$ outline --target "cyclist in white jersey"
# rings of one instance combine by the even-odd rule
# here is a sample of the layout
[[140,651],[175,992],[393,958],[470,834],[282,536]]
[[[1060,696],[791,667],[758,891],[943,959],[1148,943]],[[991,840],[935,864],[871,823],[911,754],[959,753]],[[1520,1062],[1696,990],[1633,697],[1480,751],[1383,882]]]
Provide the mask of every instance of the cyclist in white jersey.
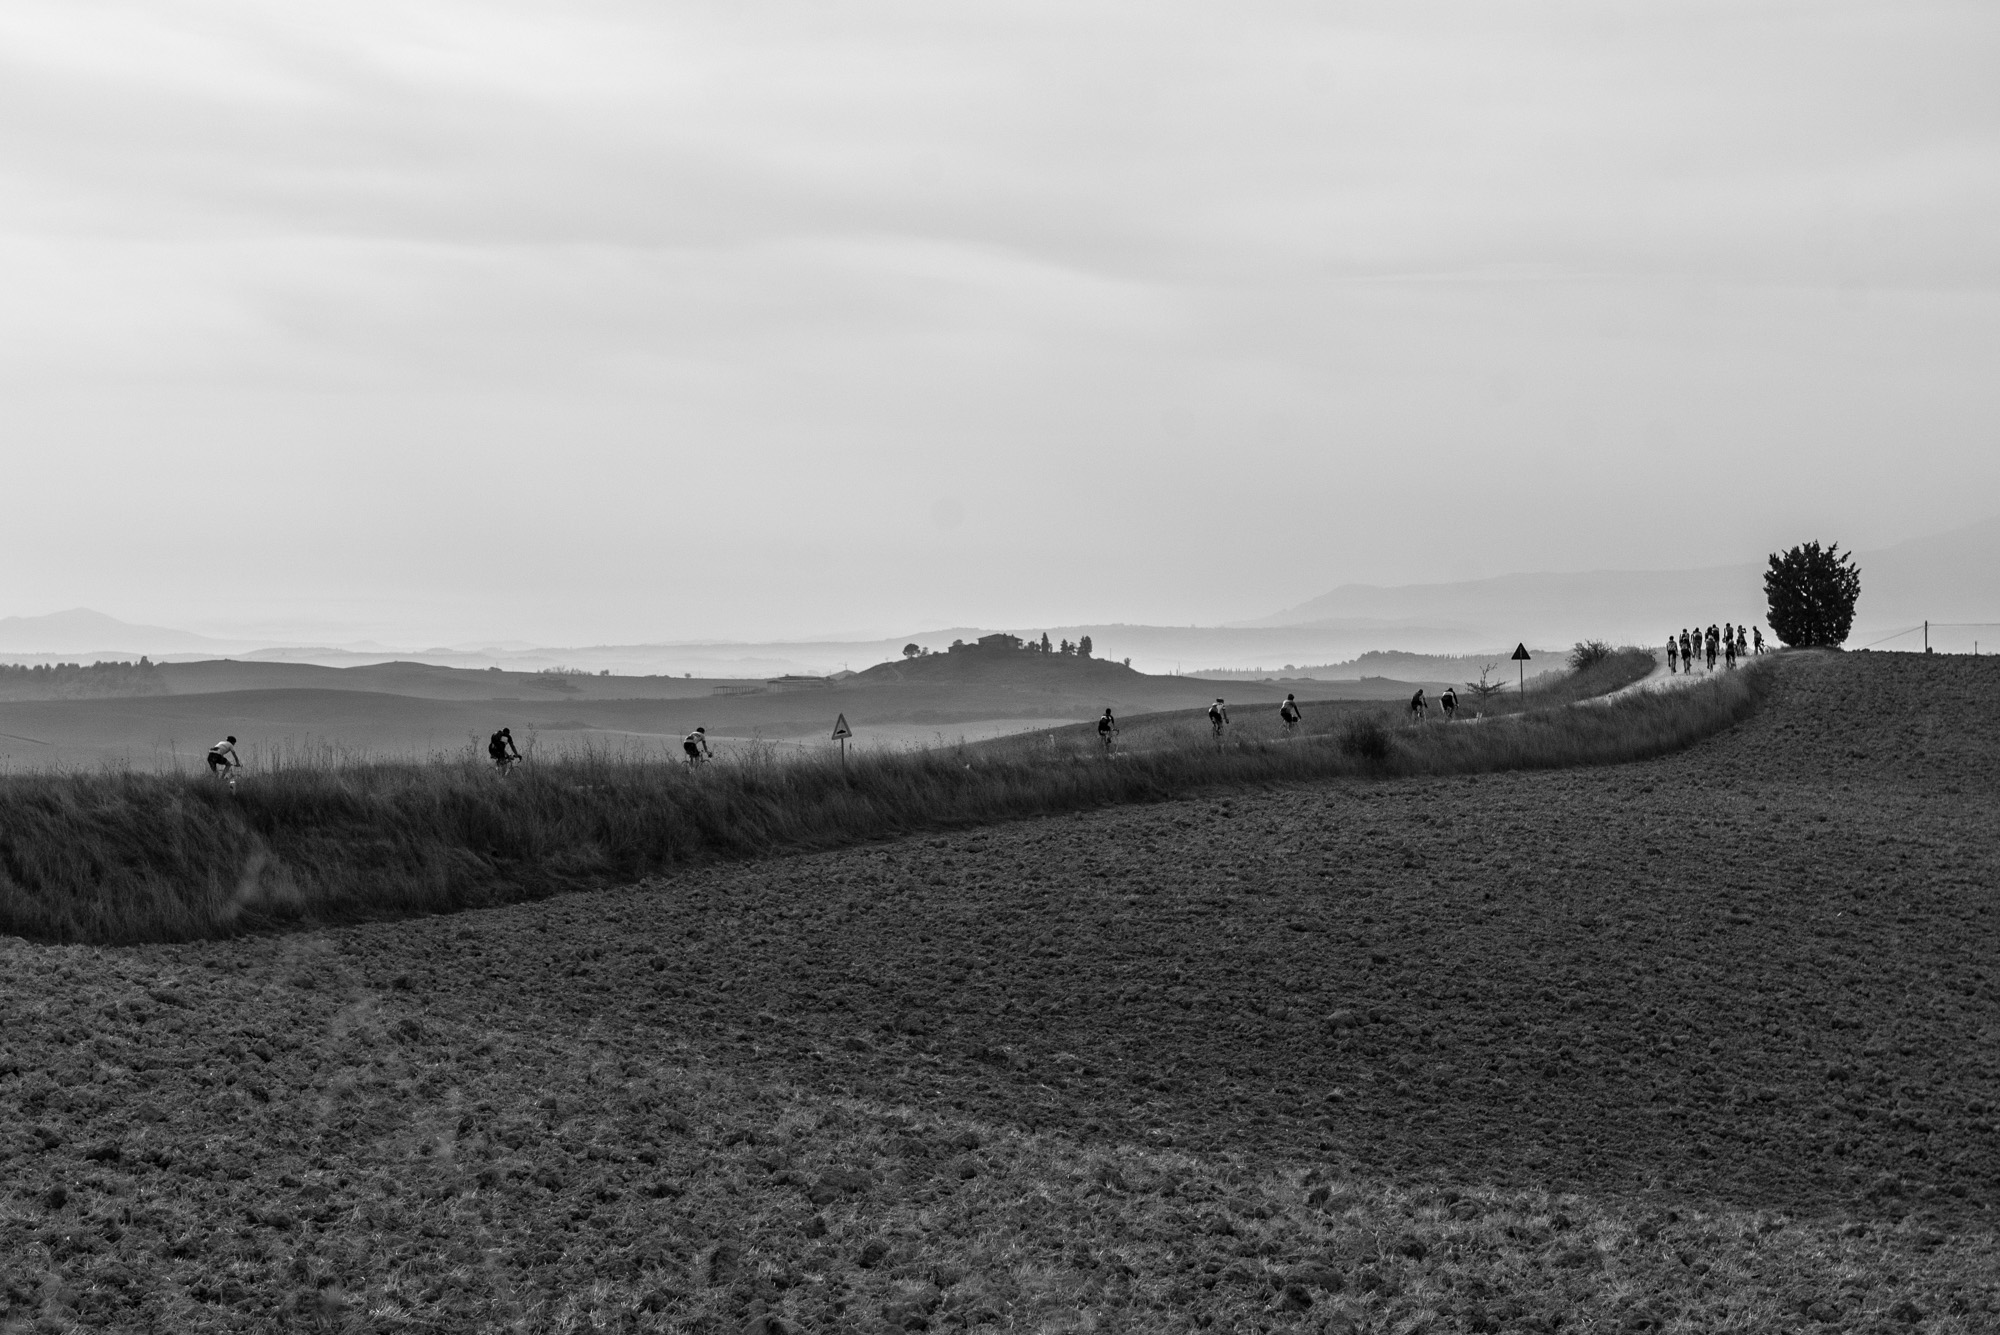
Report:
[[235,747],[236,739],[232,734],[208,749],[206,762],[211,773],[217,773],[233,767],[241,767],[242,763]]

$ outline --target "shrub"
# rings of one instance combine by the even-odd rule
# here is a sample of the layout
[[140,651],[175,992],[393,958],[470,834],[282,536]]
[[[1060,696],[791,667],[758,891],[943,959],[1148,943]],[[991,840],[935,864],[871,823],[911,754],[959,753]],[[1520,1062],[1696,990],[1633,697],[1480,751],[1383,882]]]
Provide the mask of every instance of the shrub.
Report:
[[1498,669],[1498,663],[1486,663],[1480,667],[1481,676],[1478,682],[1467,682],[1466,686],[1480,703],[1484,704],[1494,696],[1505,690],[1508,684],[1504,681],[1489,681],[1490,674]]
[[1387,760],[1391,747],[1391,734],[1378,714],[1370,713],[1353,718],[1340,735],[1339,744],[1341,751],[1348,756],[1371,761]]
[[1567,657],[1567,663],[1572,672],[1582,672],[1608,660],[1614,651],[1607,642],[1599,640],[1577,642]]
[[1842,554],[1835,543],[1823,549],[1816,540],[1770,556],[1764,584],[1769,604],[1769,624],[1784,645],[1838,647],[1846,640],[1852,625],[1859,589],[1859,573],[1851,553]]

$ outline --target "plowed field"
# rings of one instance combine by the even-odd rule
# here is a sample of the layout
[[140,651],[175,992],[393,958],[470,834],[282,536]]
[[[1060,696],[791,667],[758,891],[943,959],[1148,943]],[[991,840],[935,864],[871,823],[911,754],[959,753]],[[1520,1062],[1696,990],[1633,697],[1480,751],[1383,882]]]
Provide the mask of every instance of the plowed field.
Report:
[[0,1313],[129,1328],[373,1322],[364,1328],[1013,1327],[1557,1328],[1993,1327],[1993,1213],[2000,1200],[2000,728],[1992,713],[2000,662],[1860,654],[1792,657],[1753,721],[1670,760],[1612,769],[1249,791],[716,870],[504,910],[279,938],[128,950],[2,946]]

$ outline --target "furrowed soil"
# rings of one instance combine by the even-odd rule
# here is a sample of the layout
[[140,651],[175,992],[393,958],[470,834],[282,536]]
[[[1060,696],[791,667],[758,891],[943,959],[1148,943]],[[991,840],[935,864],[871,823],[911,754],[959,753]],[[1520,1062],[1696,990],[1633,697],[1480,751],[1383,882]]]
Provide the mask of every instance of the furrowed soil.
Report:
[[1857,654],[1789,656],[1751,721],[1673,758],[1620,768],[1430,780],[1325,783],[1120,809],[719,869],[502,910],[269,938],[126,950],[0,945],[0,1321],[21,1329],[668,1330],[1993,1330],[2000,1325],[1994,1218],[2000,1195],[2000,726],[1991,715],[2000,662]]

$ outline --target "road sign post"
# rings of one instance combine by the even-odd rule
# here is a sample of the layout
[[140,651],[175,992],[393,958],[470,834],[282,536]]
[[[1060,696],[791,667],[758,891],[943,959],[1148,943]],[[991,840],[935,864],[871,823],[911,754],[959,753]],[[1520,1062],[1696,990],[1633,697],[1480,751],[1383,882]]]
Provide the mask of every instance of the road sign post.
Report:
[[843,713],[839,714],[831,737],[840,743],[840,753],[844,774],[847,766],[845,743],[852,733]]
[[1531,656],[1525,648],[1525,643],[1517,643],[1517,647],[1512,656],[1512,660],[1517,662],[1518,689],[1523,699],[1525,708],[1525,662],[1530,660]]

